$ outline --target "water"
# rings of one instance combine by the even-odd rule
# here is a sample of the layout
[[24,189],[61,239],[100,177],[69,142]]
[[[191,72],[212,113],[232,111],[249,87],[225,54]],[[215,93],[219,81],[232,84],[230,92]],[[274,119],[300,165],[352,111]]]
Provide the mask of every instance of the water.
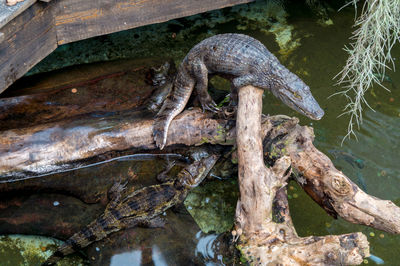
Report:
[[[309,8],[300,3],[291,3],[287,10],[290,15],[286,17],[277,6],[274,12],[266,12],[266,2],[257,2],[252,4],[226,9],[162,24],[148,26],[138,29],[114,34],[60,47],[32,72],[54,69],[70,64],[118,58],[144,56],[173,56],[175,61],[179,62],[190,48],[201,39],[214,34],[226,32],[238,32],[248,34],[260,40],[275,54],[282,63],[299,76],[311,87],[313,94],[325,111],[325,117],[320,121],[312,121],[299,115],[284,105],[269,93],[265,93],[263,113],[272,114],[285,114],[299,117],[302,125],[311,125],[316,133],[315,145],[332,159],[336,167],[341,170],[356,183],[370,194],[381,198],[391,200],[400,206],[400,161],[399,157],[400,139],[400,84],[400,74],[388,70],[385,84],[392,92],[375,87],[367,93],[366,98],[374,111],[366,108],[364,114],[364,122],[357,133],[358,141],[354,139],[346,140],[341,144],[347,129],[348,116],[339,117],[345,104],[345,98],[338,96],[327,98],[340,89],[332,79],[341,69],[347,58],[343,48],[351,34],[354,15],[354,10],[347,8],[339,12],[330,11],[329,16],[334,25],[320,24]],[[216,235],[199,233],[199,228],[185,211],[182,213],[166,212],[171,225],[165,229],[133,229],[121,234],[135,238],[126,245],[104,242],[94,261],[100,265],[127,265],[133,262],[158,265],[192,264],[215,265],[223,264],[225,253],[214,250]],[[297,230],[301,236],[314,235],[339,234],[360,231],[367,235],[373,257],[365,261],[372,264],[398,265],[400,240],[400,236],[395,236],[363,226],[350,224],[342,219],[334,220],[318,206],[295,184],[291,183],[290,196],[291,213]],[[88,46],[99,46],[104,39],[108,40],[99,54],[94,51],[88,51],[89,55],[80,56],[81,50]],[[339,151],[363,162],[363,167],[358,167],[347,158],[332,154],[332,150]],[[398,44],[393,51],[394,59],[400,58],[400,47]],[[214,82],[228,90],[229,84],[223,82]],[[72,60],[53,63],[61,56]],[[332,3],[334,9],[339,8],[338,4]],[[174,32],[177,38],[170,38]],[[397,59],[396,68],[400,67]]]

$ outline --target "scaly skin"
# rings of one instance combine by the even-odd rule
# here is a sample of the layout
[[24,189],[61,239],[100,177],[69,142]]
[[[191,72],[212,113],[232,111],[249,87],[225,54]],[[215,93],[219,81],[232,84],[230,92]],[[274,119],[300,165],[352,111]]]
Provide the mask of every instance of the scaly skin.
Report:
[[190,189],[198,185],[207,175],[218,159],[219,155],[212,155],[195,162],[184,168],[178,175],[176,179],[164,183],[143,188],[121,199],[120,192],[124,189],[124,185],[116,184],[112,189],[116,196],[107,207],[102,215],[70,238],[44,263],[41,265],[53,265],[64,256],[71,254],[89,245],[94,242],[102,239],[114,232],[127,228],[137,226],[160,226],[162,221],[157,216],[161,214],[166,210],[174,205],[183,201],[186,197]]
[[208,75],[221,74],[232,78],[231,104],[236,105],[238,89],[249,84],[262,89],[269,90],[277,97],[290,107],[308,117],[315,120],[321,119],[324,113],[312,95],[310,89],[302,80],[279,63],[278,59],[259,41],[249,36],[241,34],[221,34],[205,39],[191,49],[184,59],[180,66],[172,89],[156,117],[154,128],[154,137],[157,147],[163,149],[166,143],[168,130],[171,121],[183,110],[189,99],[195,87],[203,110],[218,111],[216,105],[207,92]]

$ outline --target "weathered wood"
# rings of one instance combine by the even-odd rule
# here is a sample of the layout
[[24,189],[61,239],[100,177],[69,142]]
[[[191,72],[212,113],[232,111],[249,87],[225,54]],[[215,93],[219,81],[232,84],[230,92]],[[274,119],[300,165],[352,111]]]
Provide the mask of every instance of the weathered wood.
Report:
[[11,22],[4,26],[1,30],[5,34],[4,41],[0,43],[0,93],[29,70],[57,47],[57,40],[51,6],[46,4],[37,3],[31,6]]
[[312,128],[305,126],[300,126],[297,119],[290,119],[281,125],[279,133],[279,140],[273,141],[271,139],[265,141],[266,154],[271,157],[278,158],[282,156],[290,156],[297,181],[310,196],[331,215],[335,217],[339,216],[352,223],[361,224],[395,234],[400,234],[400,208],[390,201],[379,199],[369,195],[363,191],[345,175],[340,171],[336,169],[330,159],[324,154],[314,147],[312,143],[314,137]]
[[[238,164],[239,162],[238,174],[240,193],[240,198],[238,201],[236,211],[236,218],[237,226],[241,228],[243,232],[249,234],[258,232],[263,229],[264,222],[271,218],[272,206],[265,206],[270,197],[274,198],[273,189],[276,184],[272,183],[275,180],[269,176],[274,174],[271,170],[266,168],[263,161],[261,131],[261,123],[262,101],[263,90],[252,87],[245,87],[240,89],[239,94],[239,101],[236,125],[237,129]],[[264,189],[267,187],[270,191]]]
[[[151,116],[147,118],[142,115],[135,118],[135,113],[127,112],[118,115],[95,118],[91,117],[73,121],[66,121],[0,132],[0,169],[1,183],[51,172],[55,172],[74,167],[76,160],[80,166],[82,160],[117,150],[124,150],[131,149],[144,151],[155,148],[152,131],[153,120]],[[278,158],[283,155],[290,156],[293,168],[306,191],[316,201],[330,214],[339,215],[348,221],[365,225],[396,234],[400,234],[400,208],[389,201],[377,199],[365,193],[333,166],[332,162],[312,145],[312,131],[307,127],[302,127],[297,124],[299,120],[283,116],[267,117],[262,119],[262,135],[264,142],[265,155],[271,158]],[[210,114],[203,113],[198,108],[183,113],[172,122],[169,133],[167,145],[177,144],[198,145],[203,143],[224,144],[232,144],[235,138],[236,128],[228,129],[228,121],[212,119]]]
[[[348,265],[361,264],[364,257],[369,256],[368,242],[365,235],[358,233],[337,236],[313,237],[298,237],[290,219],[277,222],[273,221],[272,210],[276,193],[281,187],[285,186],[288,175],[287,171],[291,164],[289,156],[284,156],[278,159],[273,167],[267,169],[264,164],[262,140],[261,120],[262,98],[263,91],[250,85],[239,89],[239,101],[237,115],[237,147],[239,167],[239,178],[240,198],[237,203],[235,232],[240,232],[240,237],[237,246],[245,258],[253,265]],[[288,210],[287,201],[278,198],[278,204]],[[288,211],[284,215],[288,218]]]
[[[156,149],[152,134],[153,114],[149,114],[145,118],[143,113],[125,112],[124,114],[101,117],[88,117],[77,120],[52,123],[25,128],[8,130],[0,133],[0,175],[3,181],[10,180],[10,176],[16,174],[17,179],[22,177],[18,173],[23,173],[22,178],[26,178],[26,173],[34,175],[64,169],[71,162],[84,159],[115,150],[125,150],[130,148],[151,149]],[[223,142],[226,137],[224,130],[227,120],[220,123],[216,119],[211,119],[209,114],[203,114],[198,108],[184,113],[177,117],[172,123],[169,132],[167,145],[176,144],[192,145],[208,141],[212,143]]]
[[12,7],[6,6],[4,1],[0,1],[0,29],[4,36],[0,36],[0,93],[50,53],[55,50],[58,45],[114,32],[165,21],[238,4],[250,2],[255,0],[222,0],[218,1],[208,0],[204,1],[192,0],[144,0],[140,1],[134,0],[94,0],[90,1],[78,0],[60,0],[47,3],[40,1],[34,4],[35,0],[26,0]]
[[175,18],[193,15],[199,13],[243,3],[251,2],[251,0],[204,0],[200,1],[196,0],[132,0],[128,1],[124,0],[116,0],[112,1],[106,0],[87,1],[77,0],[64,0],[58,9],[58,13],[55,18],[57,29],[58,45],[105,34],[137,27],[145,25],[164,22]]
[[[41,114],[40,109],[43,105],[39,103],[37,112],[26,118],[22,116],[24,112],[16,113],[17,116],[8,120],[10,125],[15,122],[11,119],[28,121],[13,129],[2,131],[0,135],[0,182],[5,182],[33,175],[39,175],[80,166],[118,156],[118,151],[131,149],[130,152],[147,150],[155,148],[152,135],[152,113],[145,116],[144,112],[129,110],[103,115],[81,115],[76,119],[67,119],[57,122],[29,126],[29,120],[45,122],[47,117],[53,112],[50,108]],[[342,173],[334,168],[332,162],[312,145],[313,136],[312,129],[299,126],[296,118],[291,119],[283,115],[273,117],[263,117],[261,127],[265,155],[274,160],[285,155],[290,156],[293,168],[306,191],[329,213],[335,216],[339,215],[350,222],[363,224],[394,233],[400,233],[400,209],[390,201],[383,201],[372,197],[364,193]],[[204,114],[196,108],[183,113],[173,122],[167,145],[177,144],[198,145],[204,143],[233,144],[236,129],[229,127],[230,123],[226,120],[212,118],[210,114]],[[85,92],[85,88],[76,87],[74,82],[81,84],[84,77],[93,78],[97,74],[113,73],[130,66],[133,72],[144,74],[141,68],[136,68],[137,64],[128,62],[118,64],[119,69],[112,69],[109,63],[92,65],[94,71],[83,73],[71,83],[57,77],[62,87],[67,86],[67,104],[84,111],[97,110],[90,100],[91,96],[81,95],[82,99],[70,99],[72,85],[78,92]],[[51,80],[41,79],[50,100],[56,103],[61,103],[66,96],[62,93],[51,94],[50,84],[54,84]],[[109,98],[105,97],[106,111],[126,109],[114,96]],[[13,108],[20,97],[14,97],[9,99],[4,99],[3,107]],[[118,90],[119,84],[109,81],[107,85],[115,86],[110,91]],[[77,113],[66,108],[63,112],[70,116]],[[25,103],[23,109],[29,110],[29,103]],[[167,80],[164,86],[169,86],[171,80]],[[128,91],[128,102],[132,98]],[[153,61],[146,62],[148,67]],[[139,80],[135,86],[141,86]],[[20,93],[29,93],[25,89]],[[144,77],[133,77],[137,80]],[[104,68],[104,72],[96,70]],[[113,81],[113,76],[107,78]],[[32,79],[26,82],[32,84]],[[139,65],[146,64],[139,61]],[[73,69],[67,73],[74,73]],[[105,92],[110,90],[105,88]]]
[[36,0],[26,0],[22,2],[20,2],[13,6],[8,6],[6,0],[2,0],[4,1],[0,1],[0,28],[1,28],[5,25],[24,11],[36,2]]

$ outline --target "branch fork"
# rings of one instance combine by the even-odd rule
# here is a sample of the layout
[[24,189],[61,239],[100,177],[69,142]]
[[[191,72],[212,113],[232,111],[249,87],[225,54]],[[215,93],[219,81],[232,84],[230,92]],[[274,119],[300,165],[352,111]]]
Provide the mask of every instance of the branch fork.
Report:
[[[237,205],[236,214],[236,232],[241,232],[237,246],[244,256],[251,264],[260,265],[311,265],[356,264],[362,263],[364,257],[369,256],[369,250],[367,238],[361,233],[354,233],[345,235],[317,237],[313,236],[307,237],[298,237],[289,214],[289,210],[285,185],[288,177],[288,169],[292,163],[291,156],[283,156],[278,159],[273,167],[269,168],[265,167],[263,157],[263,149],[261,124],[261,112],[263,91],[251,86],[247,86],[240,89],[239,94],[239,102],[237,116],[237,139],[239,170],[239,176],[240,198]],[[332,179],[332,186],[341,194],[347,194],[349,190],[347,180],[339,176]],[[279,221],[274,221],[274,216],[280,217]],[[308,168],[302,168],[307,172]]]

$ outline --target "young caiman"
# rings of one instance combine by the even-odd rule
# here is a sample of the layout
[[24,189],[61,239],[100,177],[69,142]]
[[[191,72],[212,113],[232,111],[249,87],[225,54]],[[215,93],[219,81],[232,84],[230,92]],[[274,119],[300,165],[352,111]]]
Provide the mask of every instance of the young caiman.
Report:
[[101,216],[92,222],[70,238],[62,245],[56,251],[43,265],[52,265],[65,256],[81,249],[96,241],[103,239],[108,235],[119,230],[136,226],[144,226],[153,227],[162,225],[161,219],[157,216],[161,214],[166,210],[174,205],[183,201],[186,197],[190,189],[198,185],[204,179],[215,164],[219,157],[218,155],[211,155],[189,165],[179,172],[177,178],[164,183],[143,188],[123,198],[120,193],[125,187],[119,184],[114,185],[111,190],[113,198]]
[[312,95],[310,89],[302,80],[279,63],[278,59],[271,53],[266,48],[261,42],[249,36],[241,34],[221,34],[205,39],[191,49],[184,59],[179,68],[172,89],[157,115],[153,131],[156,145],[161,149],[165,146],[170,123],[184,108],[188,101],[195,86],[203,110],[207,109],[214,112],[218,110],[215,103],[207,92],[208,78],[209,74],[219,74],[232,80],[231,102],[234,106],[237,102],[238,89],[249,84],[262,89],[269,90],[291,108],[312,119],[317,120],[321,119],[324,113]]

